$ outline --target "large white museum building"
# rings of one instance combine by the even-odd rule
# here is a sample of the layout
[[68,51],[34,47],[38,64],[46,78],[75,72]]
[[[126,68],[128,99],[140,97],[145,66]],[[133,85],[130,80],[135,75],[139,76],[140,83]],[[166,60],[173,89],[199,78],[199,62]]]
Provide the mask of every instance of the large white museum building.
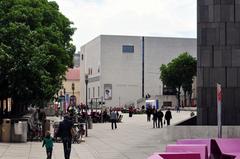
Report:
[[[197,48],[197,43],[196,39],[190,38],[176,38],[158,37],[126,36],[104,35],[100,35],[81,47],[80,56],[80,101],[85,103],[87,98],[89,103],[90,102],[94,103],[102,100],[105,102],[105,106],[112,106],[110,107],[122,106],[132,104],[136,105],[137,101],[141,101],[148,93],[152,99],[159,98],[159,105],[163,105],[163,102],[173,102],[172,105],[174,105],[175,96],[165,96],[163,99],[163,86],[160,78],[160,67],[162,64],[166,64],[183,52],[187,52],[196,58]],[[88,83],[86,88],[86,74]]]

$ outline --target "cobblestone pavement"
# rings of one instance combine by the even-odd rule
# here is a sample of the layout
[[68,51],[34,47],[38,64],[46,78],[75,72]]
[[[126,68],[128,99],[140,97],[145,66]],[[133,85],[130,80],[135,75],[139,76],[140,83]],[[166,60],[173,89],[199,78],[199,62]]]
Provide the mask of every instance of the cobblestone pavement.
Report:
[[[93,128],[88,131],[89,136],[85,138],[86,141],[79,144],[73,144],[72,146],[71,159],[145,159],[154,152],[160,151],[164,150],[165,145],[167,144],[164,140],[165,136],[161,135],[161,132],[167,127],[161,128],[152,129],[152,122],[146,122],[146,115],[134,115],[130,119],[126,113],[123,117],[123,122],[118,124],[118,128],[112,131],[110,123],[93,124]],[[41,142],[29,142],[20,144],[12,143],[0,143],[0,159],[46,159],[45,149],[41,147]],[[172,124],[176,123],[190,117],[190,111],[183,111],[179,113],[172,112],[173,116]],[[52,159],[64,159],[63,151],[63,147],[61,143],[55,143],[54,146],[53,155]]]

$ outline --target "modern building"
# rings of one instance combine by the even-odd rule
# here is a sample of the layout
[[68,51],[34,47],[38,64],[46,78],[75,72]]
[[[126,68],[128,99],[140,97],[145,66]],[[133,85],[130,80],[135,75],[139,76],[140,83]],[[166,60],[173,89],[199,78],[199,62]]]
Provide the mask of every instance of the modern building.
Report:
[[197,103],[198,107],[198,117],[197,122],[201,125],[213,125],[217,124],[217,107],[216,86],[218,82],[222,87],[222,123],[226,125],[240,125],[240,60],[240,1],[236,0],[198,0],[198,7],[198,56],[197,93],[198,99]]
[[[85,103],[86,101],[86,92],[87,92],[88,103],[92,100],[94,102],[104,100],[106,106],[121,106],[131,104],[136,104],[136,101],[141,99],[148,94],[153,98],[157,98],[163,94],[163,85],[159,78],[160,76],[160,68],[161,64],[166,64],[183,52],[188,52],[196,58],[197,46],[196,39],[186,38],[176,38],[154,37],[130,36],[101,35],[81,47],[80,56],[80,100]],[[88,74],[88,85],[86,90],[85,75]],[[174,98],[168,97],[169,102]],[[159,101],[161,105],[163,101]]]

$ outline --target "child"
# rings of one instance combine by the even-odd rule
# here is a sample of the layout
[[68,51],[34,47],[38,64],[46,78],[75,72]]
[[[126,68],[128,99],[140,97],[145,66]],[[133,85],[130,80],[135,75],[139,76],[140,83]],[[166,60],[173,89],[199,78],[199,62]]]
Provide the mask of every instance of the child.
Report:
[[47,159],[51,159],[53,147],[53,138],[51,136],[50,132],[47,132],[45,137],[43,138],[43,142],[42,147],[46,146],[44,147],[46,147]]

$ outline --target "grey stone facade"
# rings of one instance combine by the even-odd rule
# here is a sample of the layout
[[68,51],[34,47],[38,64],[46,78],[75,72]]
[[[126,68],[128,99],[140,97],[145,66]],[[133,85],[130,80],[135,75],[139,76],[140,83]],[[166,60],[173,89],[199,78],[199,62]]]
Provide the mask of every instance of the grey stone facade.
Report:
[[217,124],[217,115],[216,92],[216,83],[220,83],[222,86],[223,95],[222,112],[222,122],[226,125],[240,125],[240,0],[198,0],[198,47],[198,58],[197,89],[198,97],[197,101],[198,109],[198,119],[197,121],[199,125],[212,125]]

